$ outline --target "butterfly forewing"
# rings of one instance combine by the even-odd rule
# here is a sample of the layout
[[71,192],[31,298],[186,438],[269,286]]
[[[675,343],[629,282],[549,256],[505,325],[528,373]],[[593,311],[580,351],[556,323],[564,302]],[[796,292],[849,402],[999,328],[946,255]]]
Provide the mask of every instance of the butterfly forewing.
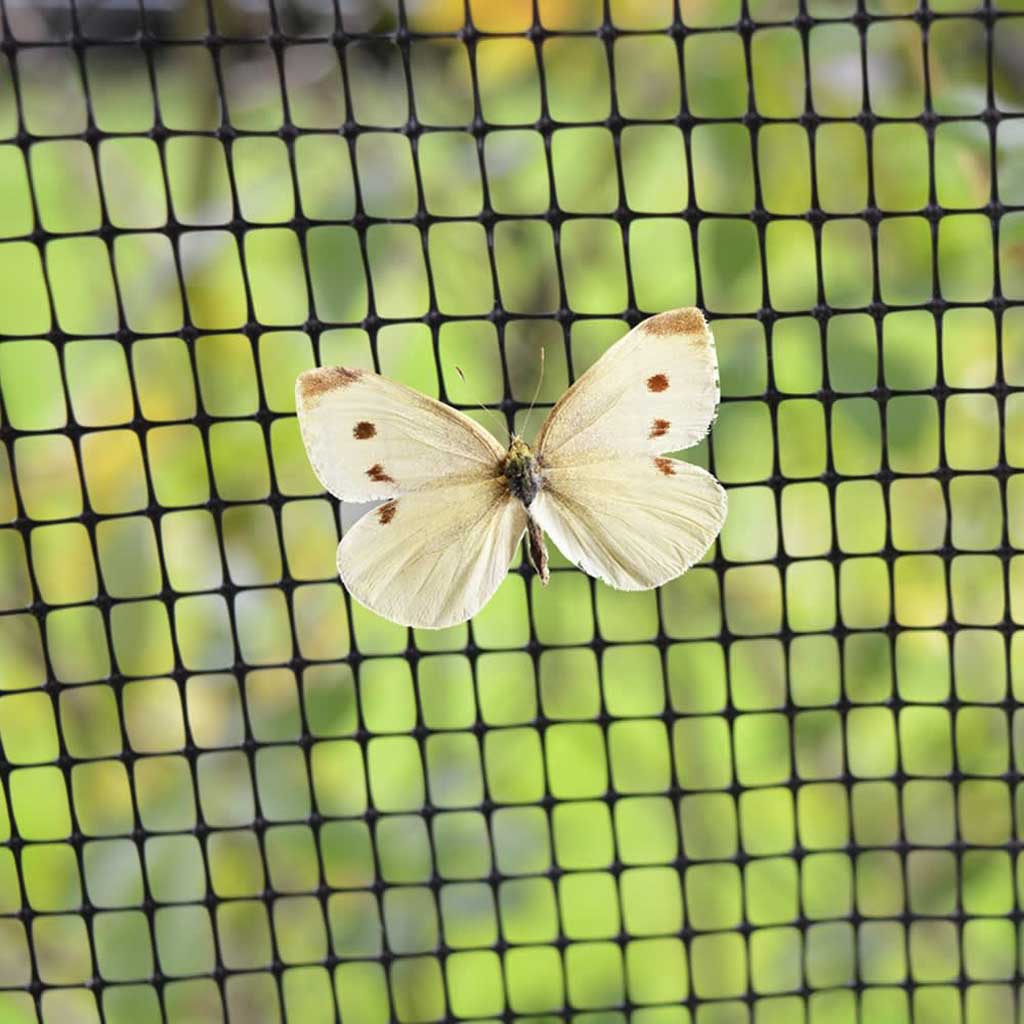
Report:
[[689,308],[660,314],[640,323],[612,347],[578,379],[553,408],[534,445],[545,465],[553,467],[614,454],[624,455],[657,454],[684,449],[698,442],[707,432],[717,410],[719,395],[717,364],[713,339],[700,310]]
[[425,628],[441,628],[459,623],[473,616],[489,600],[506,575],[527,523],[525,507],[510,496],[503,481],[495,479],[437,483],[386,502],[366,514],[346,533],[338,549],[337,564],[343,582],[353,596],[372,611],[399,624]]
[[334,495],[348,501],[367,501],[399,495],[443,479],[494,479],[505,451],[485,429],[457,410],[396,382],[363,370],[329,367],[306,371],[296,380],[296,404],[301,432],[310,462],[321,484]]
[[720,531],[726,515],[726,494],[713,476],[697,466],[664,457],[635,456],[554,468],[546,473],[546,484],[529,511],[563,553],[590,575],[598,577],[617,589],[634,590],[654,588],[683,573],[702,557]]

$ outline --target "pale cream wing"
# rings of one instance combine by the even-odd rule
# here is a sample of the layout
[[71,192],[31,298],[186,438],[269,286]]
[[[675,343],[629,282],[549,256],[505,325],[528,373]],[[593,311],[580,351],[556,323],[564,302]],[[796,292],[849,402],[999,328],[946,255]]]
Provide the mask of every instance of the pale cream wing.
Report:
[[719,402],[718,368],[713,338],[700,309],[688,308],[663,313],[643,321],[610,348],[602,357],[573,384],[551,411],[534,446],[545,465],[554,466],[610,454],[659,454],[691,447],[705,436],[714,418]]
[[589,462],[545,471],[545,485],[530,507],[530,514],[550,536],[562,553],[586,572],[621,590],[640,590],[654,588],[682,574],[702,557],[718,535],[726,517],[727,501],[725,491],[711,475],[697,466],[664,457],[642,456]]
[[522,503],[512,498],[502,480],[485,480],[436,483],[387,502],[370,511],[345,534],[336,553],[340,576],[351,595],[372,611],[399,624],[423,628],[442,628],[465,621],[482,608],[503,580],[526,527],[527,517]]
[[304,445],[317,478],[331,494],[348,501],[369,501],[405,493],[443,477],[477,479],[496,476],[505,451],[488,432],[462,413],[417,391],[368,371],[338,367],[312,369],[299,375],[296,382],[296,407]]

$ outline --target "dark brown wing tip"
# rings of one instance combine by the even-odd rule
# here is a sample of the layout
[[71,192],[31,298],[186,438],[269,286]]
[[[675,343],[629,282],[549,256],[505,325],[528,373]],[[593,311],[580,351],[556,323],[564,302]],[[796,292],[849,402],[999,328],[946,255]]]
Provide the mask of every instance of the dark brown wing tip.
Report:
[[647,333],[656,336],[662,336],[680,334],[694,334],[705,335],[707,326],[703,313],[695,307],[689,307],[665,312],[653,316],[642,322],[642,326]]
[[299,375],[296,382],[296,391],[299,398],[303,401],[308,402],[327,393],[344,387],[360,379],[365,374],[363,370],[341,367],[323,367],[305,371]]

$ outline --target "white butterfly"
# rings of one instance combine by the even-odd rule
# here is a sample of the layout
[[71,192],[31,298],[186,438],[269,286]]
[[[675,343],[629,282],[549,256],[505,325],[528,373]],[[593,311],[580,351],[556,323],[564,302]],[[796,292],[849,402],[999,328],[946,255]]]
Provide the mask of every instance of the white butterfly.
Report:
[[544,584],[549,580],[544,531],[565,555],[586,572],[621,590],[653,589],[683,573],[703,556],[721,529],[726,513],[726,492],[707,471],[662,455],[697,444],[710,429],[720,398],[713,337],[700,310],[688,308],[658,314],[642,322],[611,347],[554,405],[532,449],[516,435],[506,451],[483,427],[451,407],[372,372],[335,366],[302,372],[295,383],[298,418],[309,460],[320,482],[331,494],[353,503],[390,499],[362,517],[343,537],[337,552],[338,573],[351,594],[368,608],[399,625],[441,629],[469,619],[490,599],[504,578],[525,532],[528,536],[528,556]]

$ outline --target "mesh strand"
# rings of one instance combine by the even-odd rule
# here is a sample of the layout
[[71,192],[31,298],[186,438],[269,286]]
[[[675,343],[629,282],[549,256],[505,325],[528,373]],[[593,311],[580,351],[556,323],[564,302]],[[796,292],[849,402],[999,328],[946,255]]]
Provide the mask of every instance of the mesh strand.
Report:
[[[11,201],[0,252],[9,308],[0,323],[0,1019],[7,1021],[555,1021],[652,1023],[1018,1020],[1018,758],[1014,696],[1022,682],[1021,385],[1024,381],[1020,76],[1024,20],[997,6],[686,5],[677,12],[629,5],[333,8],[214,3],[1,7],[8,101],[2,114]],[[691,303],[706,309],[719,342],[724,405],[710,442],[691,452],[730,488],[730,524],[705,563],[657,594],[618,596],[557,561],[548,592],[521,565],[473,624],[432,635],[385,625],[351,603],[332,575],[339,509],[310,482],[289,402],[295,372],[315,362],[354,362],[397,375],[472,412],[478,399],[519,425],[542,346],[550,364],[542,406],[624,329],[661,308]],[[637,91],[636,66],[678,83],[667,104]],[[351,175],[351,192],[310,184],[321,167]],[[471,367],[468,388],[452,375],[456,357]],[[659,160],[653,186],[637,167]]]

